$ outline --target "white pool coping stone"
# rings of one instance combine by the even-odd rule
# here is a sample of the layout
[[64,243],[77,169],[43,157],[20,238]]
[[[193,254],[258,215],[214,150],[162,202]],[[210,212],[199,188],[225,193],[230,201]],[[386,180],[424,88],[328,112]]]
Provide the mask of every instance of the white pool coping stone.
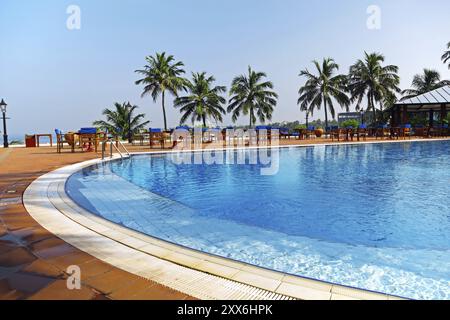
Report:
[[[291,299],[316,300],[397,300],[402,298],[388,295],[296,276],[255,266],[191,249],[134,231],[97,216],[78,206],[65,192],[65,185],[70,176],[84,168],[105,162],[120,159],[116,154],[113,158],[106,160],[95,159],[61,168],[39,177],[26,190],[23,197],[24,205],[31,216],[46,229],[75,247],[99,259],[116,267],[200,299],[238,300],[243,299],[268,300]],[[427,139],[413,140],[402,141],[379,141],[279,146],[280,148],[383,143],[401,143],[430,141]],[[173,151],[133,153],[135,155],[168,153]],[[449,139],[432,139],[431,141],[445,140]]]

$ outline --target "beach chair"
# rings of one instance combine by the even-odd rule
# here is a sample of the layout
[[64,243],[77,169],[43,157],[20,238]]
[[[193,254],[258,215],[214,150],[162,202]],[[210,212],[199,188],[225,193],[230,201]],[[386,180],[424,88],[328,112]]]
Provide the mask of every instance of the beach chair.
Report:
[[211,129],[210,132],[210,137],[211,141],[219,141],[219,138],[221,134],[221,129],[218,127]]
[[64,148],[64,144],[66,144],[71,147],[71,152],[74,152],[75,148],[75,143],[73,135],[72,134],[72,139],[70,142],[67,138],[66,140],[66,135],[60,130],[59,129],[55,129],[56,140],[57,148],[57,153],[61,153]]
[[431,136],[434,137],[444,137],[446,136],[447,128],[448,130],[448,125],[444,124],[445,125],[439,125],[435,127],[431,128],[430,133]]
[[377,141],[379,139],[377,138],[383,139],[387,139],[391,138],[391,129],[386,125],[379,125],[376,130],[375,137]]
[[57,142],[57,153],[61,153],[61,151],[64,147],[64,143],[67,143],[68,145],[68,141],[66,141],[64,135],[62,131],[58,129],[55,129],[55,133]]
[[[273,129],[269,126],[256,126],[255,130],[256,130],[257,139],[257,143],[259,143],[261,141],[270,141],[271,139],[271,129]],[[264,129],[266,134],[267,135],[263,135],[262,132],[264,132]]]
[[362,137],[364,141],[366,141],[368,136],[369,136],[369,131],[366,124],[362,124],[360,125],[359,125],[356,131],[357,140],[360,141],[361,137]]
[[347,138],[347,129],[341,128],[334,128],[330,133],[332,140],[333,143],[335,139],[339,142],[341,141],[345,141]]
[[[81,128],[78,132],[79,140],[81,148],[85,151],[90,152],[88,151],[93,151],[97,152],[99,139],[97,133],[97,128],[89,127],[85,127],[87,128]],[[92,149],[92,146],[94,146],[94,149]]]
[[[233,126],[227,126],[226,128],[222,129],[222,137],[224,142],[228,144],[231,144],[233,140],[234,142],[235,137],[234,128]],[[230,130],[233,130],[233,136],[231,133],[232,131]],[[226,134],[229,133],[228,135]]]
[[173,142],[173,148],[178,144],[181,142],[185,143],[185,146],[192,141],[191,131],[189,126],[178,126],[172,131],[171,138]]
[[442,130],[442,136],[444,137],[448,137],[450,132],[449,131],[449,124],[445,124],[441,127],[443,127]]
[[309,139],[313,137],[315,137],[315,127],[313,126],[308,126],[306,130],[304,132],[305,139]]
[[406,139],[407,138],[411,139],[412,132],[412,128],[411,124],[405,124],[401,126],[400,131],[400,136],[402,139]]
[[149,131],[149,143],[151,150],[155,145],[159,145],[161,149],[164,149],[165,147],[165,143],[166,137],[165,139],[164,132],[159,128],[150,128]]
[[131,138],[131,142],[133,146],[138,145],[142,146],[144,145],[145,137],[146,132],[141,132],[133,134]]
[[280,138],[290,139],[291,137],[291,135],[288,128],[279,128],[278,131],[279,129],[279,134]]
[[424,137],[426,133],[426,128],[422,125],[418,125],[413,128],[413,135],[417,137]]

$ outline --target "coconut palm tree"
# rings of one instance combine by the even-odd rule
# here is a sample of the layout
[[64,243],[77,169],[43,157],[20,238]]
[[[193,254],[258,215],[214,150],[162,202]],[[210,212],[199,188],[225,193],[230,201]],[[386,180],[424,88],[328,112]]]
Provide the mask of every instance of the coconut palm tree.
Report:
[[446,50],[442,57],[442,61],[445,63],[449,62],[449,65],[448,66],[450,70],[450,41],[447,45],[447,49],[449,50]]
[[441,80],[441,77],[438,71],[429,69],[424,69],[422,74],[416,74],[413,79],[412,84],[412,89],[407,89],[402,91],[402,95],[404,95],[401,100],[403,100],[411,98],[439,88],[445,85],[449,85],[450,81],[446,80]]
[[117,101],[114,105],[115,109],[104,109],[102,113],[106,117],[106,121],[102,120],[94,121],[93,125],[103,130],[107,130],[111,134],[119,136],[123,139],[128,139],[129,142],[131,142],[131,135],[139,131],[144,128],[148,125],[150,121],[146,121],[142,122],[146,114],[133,114],[139,106],[132,105],[128,102],[120,104]]
[[201,121],[206,128],[206,119],[209,117],[216,121],[223,121],[222,117],[226,112],[222,105],[226,104],[226,99],[221,94],[226,92],[226,86],[212,86],[216,79],[212,76],[207,76],[205,71],[201,73],[192,73],[192,81],[188,81],[187,85],[188,95],[174,99],[174,107],[180,108],[180,112],[183,113],[180,123],[183,124],[188,118],[192,118],[192,124],[196,121]]
[[364,98],[367,97],[367,110],[372,110],[376,119],[376,102],[380,105],[381,112],[383,110],[383,106],[391,102],[396,100],[395,94],[401,91],[399,87],[400,79],[398,75],[398,67],[394,65],[382,66],[385,59],[383,55],[376,53],[368,54],[366,51],[364,60],[358,60],[355,64],[350,67],[348,86],[352,96],[351,101],[357,103],[356,109],[361,111],[361,104]]
[[227,110],[228,112],[232,112],[232,118],[233,122],[237,121],[240,115],[249,115],[249,124],[252,128],[257,119],[263,123],[267,120],[271,120],[273,111],[277,104],[278,95],[273,90],[274,87],[272,82],[263,80],[268,76],[263,72],[256,72],[249,66],[247,75],[242,75],[238,76],[233,79],[230,91],[230,96],[231,96]]
[[322,105],[324,106],[325,116],[325,125],[328,129],[328,112],[330,112],[334,120],[335,117],[335,110],[333,100],[337,101],[340,105],[348,110],[350,100],[346,93],[346,75],[335,74],[339,69],[339,67],[332,58],[325,58],[321,64],[317,61],[313,61],[318,75],[313,74],[306,69],[301,71],[299,76],[307,78],[305,85],[301,87],[300,86],[298,103],[302,111],[307,111],[308,114],[312,114],[315,108],[320,109]]
[[167,130],[167,121],[165,105],[165,96],[166,92],[170,92],[173,96],[178,96],[178,91],[186,89],[186,80],[181,76],[185,71],[181,68],[185,65],[180,61],[175,61],[174,57],[171,55],[166,56],[165,52],[161,53],[158,53],[154,56],[150,56],[146,57],[147,65],[145,65],[143,69],[134,71],[137,73],[143,75],[143,78],[135,82],[137,86],[143,84],[144,86],[142,97],[150,94],[155,102],[161,94],[162,109],[163,113],[165,130]]
[[300,111],[305,112],[306,112],[306,127],[310,126],[309,125],[309,119],[311,115],[311,118],[314,114],[314,105],[310,104],[309,106],[307,105],[301,104],[300,109]]

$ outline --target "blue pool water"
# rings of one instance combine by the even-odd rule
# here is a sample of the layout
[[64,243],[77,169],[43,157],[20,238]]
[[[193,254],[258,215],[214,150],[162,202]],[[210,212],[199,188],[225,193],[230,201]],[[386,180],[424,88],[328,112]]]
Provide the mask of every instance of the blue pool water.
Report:
[[407,297],[423,299],[450,299],[450,141],[341,146],[325,146],[306,148],[283,148],[268,155],[279,158],[277,174],[261,176],[261,168],[268,165],[248,164],[176,164],[170,155],[136,156],[130,160],[118,161],[77,173],[68,181],[67,190],[75,200],[97,214],[133,229],[196,249],[247,262],[264,267],[318,279]]

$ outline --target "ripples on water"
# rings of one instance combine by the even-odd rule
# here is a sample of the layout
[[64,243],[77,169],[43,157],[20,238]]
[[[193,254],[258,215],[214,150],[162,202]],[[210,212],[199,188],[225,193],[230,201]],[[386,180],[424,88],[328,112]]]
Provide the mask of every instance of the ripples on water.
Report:
[[[271,176],[260,175],[261,165],[175,165],[167,155],[134,157],[130,160],[113,162],[101,170],[94,171],[84,170],[84,176],[74,176],[69,184],[74,190],[86,188],[87,206],[109,219],[140,231],[204,251],[278,270],[343,284],[415,298],[450,299],[450,167],[449,142],[419,142],[421,143],[379,144],[351,146],[325,146],[309,148],[284,148],[279,151],[280,160],[278,174]],[[105,195],[96,194],[95,189],[108,188],[112,183],[107,181],[115,178],[109,170],[133,184],[113,180],[119,190],[113,204],[127,208],[111,215],[112,207],[103,207],[101,200]]]

